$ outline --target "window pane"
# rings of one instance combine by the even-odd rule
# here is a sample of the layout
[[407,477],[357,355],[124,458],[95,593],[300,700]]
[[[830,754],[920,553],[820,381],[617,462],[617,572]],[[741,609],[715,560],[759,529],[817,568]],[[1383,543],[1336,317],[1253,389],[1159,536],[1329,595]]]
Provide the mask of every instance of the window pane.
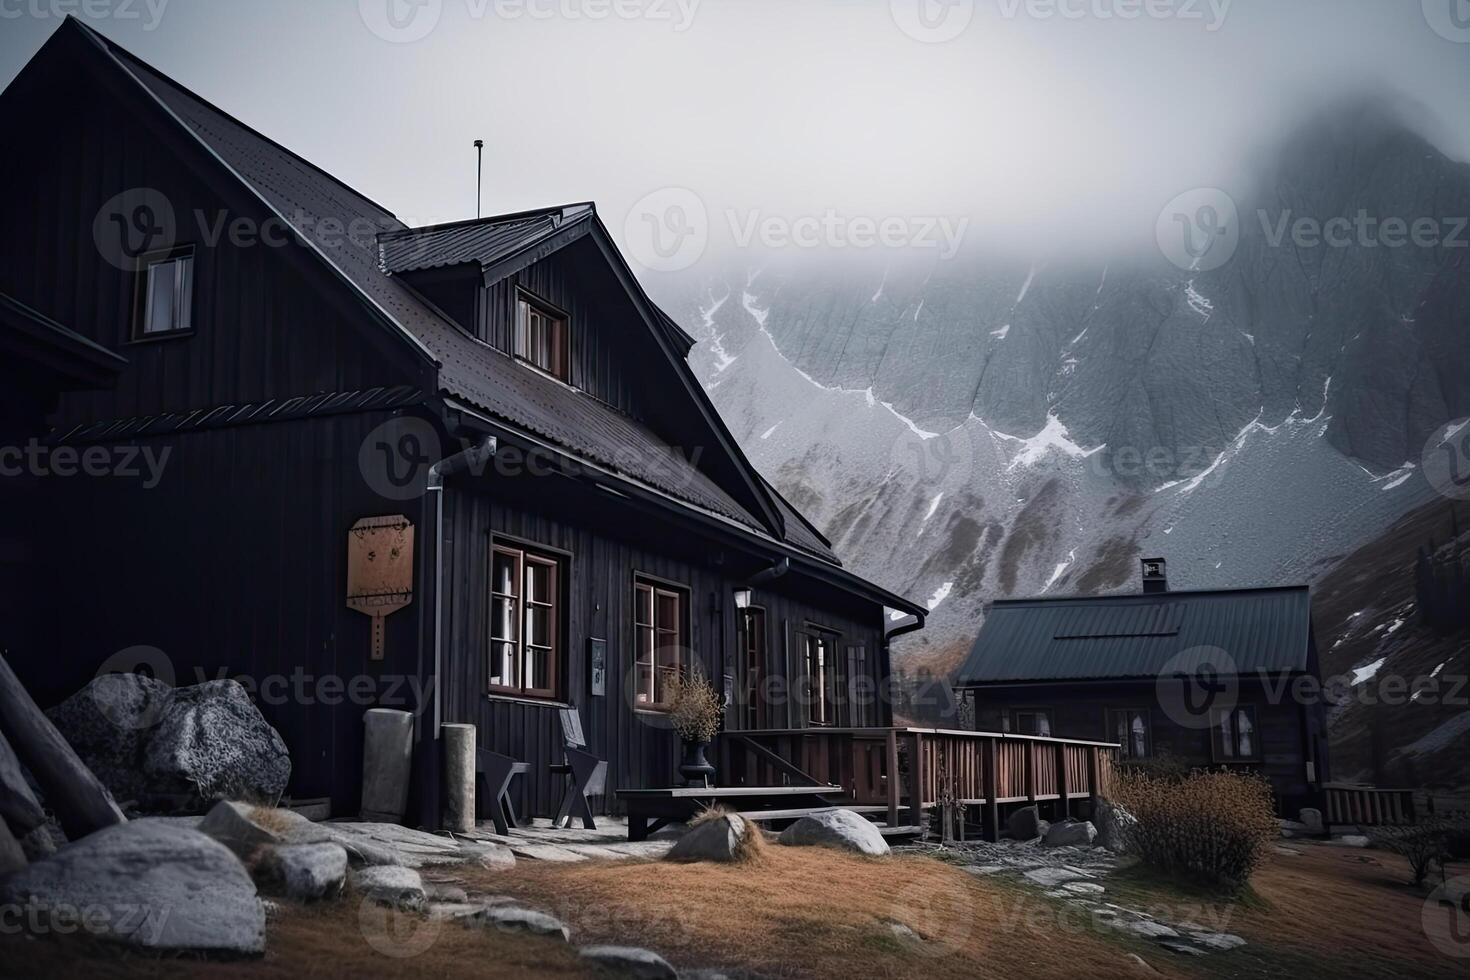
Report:
[[654,630],[650,627],[640,627],[636,629],[635,648],[637,668],[636,689],[638,702],[646,704],[654,702],[653,668],[654,664]]
[[1147,745],[1147,722],[1142,713],[1134,713],[1132,720],[1131,730],[1132,742],[1132,755],[1136,758],[1143,758],[1148,754]]
[[658,595],[658,614],[657,625],[660,630],[677,632],[679,625],[679,599],[677,595],[660,591]]
[[551,579],[553,566],[539,562],[528,562],[526,568],[526,598],[528,602],[548,603],[552,601]]
[[149,266],[147,276],[147,293],[144,332],[148,334],[167,332],[173,329],[175,300],[174,291],[174,264],[170,262],[159,262]]
[[1249,758],[1254,755],[1253,740],[1254,729],[1253,713],[1241,708],[1237,713],[1237,718],[1236,722],[1238,754],[1241,758]]
[[546,649],[538,647],[527,647],[525,654],[524,688],[529,689],[545,690],[550,687],[549,662],[549,653]]
[[636,589],[635,602],[635,622],[640,625],[652,626],[653,622],[653,597],[651,588],[641,586]]
[[516,639],[515,624],[515,600],[496,596],[492,596],[491,609],[491,635],[493,639],[512,641]]
[[492,644],[490,668],[490,683],[499,686],[514,686],[515,644],[497,642]]
[[1221,758],[1232,758],[1235,754],[1235,745],[1232,720],[1233,712],[1222,714],[1218,729],[1219,737],[1219,750]]
[[524,636],[526,643],[548,648],[551,644],[550,631],[550,609],[542,606],[531,607],[527,606],[525,613],[526,628]]
[[511,595],[517,595],[516,582],[516,566],[517,562],[514,556],[500,552],[496,552],[493,559],[491,588],[493,592]]
[[185,256],[176,260],[176,292],[175,329],[186,330],[191,328],[192,287],[192,271],[193,263],[192,256]]

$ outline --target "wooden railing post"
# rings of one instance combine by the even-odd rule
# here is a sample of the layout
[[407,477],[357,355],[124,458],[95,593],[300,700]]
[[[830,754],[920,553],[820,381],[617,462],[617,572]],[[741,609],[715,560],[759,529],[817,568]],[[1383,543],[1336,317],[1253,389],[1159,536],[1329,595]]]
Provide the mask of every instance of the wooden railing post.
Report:
[[1069,799],[1069,787],[1067,767],[1067,747],[1065,743],[1059,743],[1055,746],[1057,770],[1056,776],[1059,805],[1059,812],[1064,819],[1070,816]]
[[992,737],[985,740],[984,767],[985,831],[989,840],[998,841],[1000,836],[998,799],[999,793],[999,781],[998,764],[999,758],[998,741]]
[[893,827],[898,825],[898,815],[900,791],[899,764],[897,733],[895,729],[888,729],[886,736],[886,781],[888,813],[887,818],[887,826]]
[[1094,746],[1088,748],[1088,793],[1090,801],[1090,813],[1093,819],[1096,820],[1099,800],[1102,795],[1101,780],[1101,755],[1102,749]]
[[910,767],[910,826],[922,826],[924,782],[923,736],[915,731],[912,736]]
[[1023,768],[1025,792],[1028,800],[1031,804],[1035,804],[1037,799],[1036,770],[1036,760],[1035,755],[1036,743],[1028,740],[1024,743],[1025,747]]

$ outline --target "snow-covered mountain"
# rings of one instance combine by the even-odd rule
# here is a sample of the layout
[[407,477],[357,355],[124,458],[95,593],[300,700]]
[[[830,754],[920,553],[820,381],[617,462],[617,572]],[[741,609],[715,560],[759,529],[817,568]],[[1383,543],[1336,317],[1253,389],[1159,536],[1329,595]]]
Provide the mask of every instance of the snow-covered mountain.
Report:
[[[721,412],[758,467],[825,531],[846,563],[880,583],[931,605],[930,626],[899,651],[947,667],[969,646],[989,600],[1012,595],[1110,592],[1135,588],[1140,555],[1168,557],[1172,587],[1222,587],[1312,580],[1434,494],[1418,468],[1426,439],[1446,421],[1470,413],[1470,248],[1461,215],[1470,215],[1470,168],[1450,160],[1375,104],[1359,103],[1314,119],[1254,164],[1252,181],[1231,193],[1240,240],[1226,263],[1172,264],[1161,251],[1090,257],[1015,256],[969,244],[953,258],[843,257],[822,253],[721,256],[654,288],[699,341],[692,360]],[[1200,207],[1184,214],[1209,235],[1216,213]],[[1417,241],[1399,242],[1417,222]]]

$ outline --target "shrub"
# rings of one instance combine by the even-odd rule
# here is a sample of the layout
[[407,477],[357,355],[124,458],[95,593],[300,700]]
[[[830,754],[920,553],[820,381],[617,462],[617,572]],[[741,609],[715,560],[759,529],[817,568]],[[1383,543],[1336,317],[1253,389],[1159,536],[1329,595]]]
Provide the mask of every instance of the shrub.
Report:
[[1138,823],[1129,830],[1129,846],[1144,862],[1166,873],[1184,876],[1231,889],[1243,887],[1280,833],[1270,784],[1258,775],[1215,771],[1196,771],[1179,778],[1167,778],[1136,771],[1119,773],[1111,798],[1130,812]]
[[1422,885],[1436,864],[1442,866],[1452,858],[1451,839],[1456,832],[1463,833],[1463,829],[1441,820],[1432,818],[1413,826],[1376,828],[1369,833],[1370,839],[1376,846],[1404,857],[1410,865],[1414,886]]
[[1125,774],[1140,774],[1172,782],[1182,781],[1190,775],[1191,769],[1184,761],[1160,749],[1154,757],[1123,760],[1114,764],[1117,772]]
[[708,743],[718,734],[723,712],[723,696],[706,678],[697,665],[692,671],[675,675],[669,683],[669,721],[683,741],[693,743]]

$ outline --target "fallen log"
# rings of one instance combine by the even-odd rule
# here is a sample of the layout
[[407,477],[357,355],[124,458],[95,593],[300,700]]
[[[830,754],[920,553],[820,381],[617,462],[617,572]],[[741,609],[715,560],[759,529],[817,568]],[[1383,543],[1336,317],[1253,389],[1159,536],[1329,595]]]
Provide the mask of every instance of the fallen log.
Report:
[[0,820],[0,879],[12,873],[25,869],[28,865],[24,851],[3,820]]
[[7,824],[16,837],[23,837],[36,827],[45,822],[45,813],[23,774],[21,765],[13,750],[4,736],[0,733],[0,820]]
[[126,820],[105,787],[82,761],[60,733],[34,702],[4,658],[0,655],[0,731],[40,785],[44,798],[70,841]]

